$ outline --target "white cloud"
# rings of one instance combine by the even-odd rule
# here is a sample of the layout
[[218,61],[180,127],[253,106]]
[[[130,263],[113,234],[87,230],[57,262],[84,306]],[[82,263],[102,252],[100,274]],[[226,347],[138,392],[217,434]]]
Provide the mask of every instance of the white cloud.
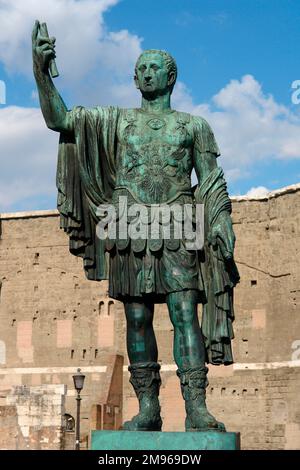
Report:
[[94,86],[97,82],[97,102],[101,104],[106,95],[106,91],[100,84],[110,83],[112,87],[117,84],[125,85],[132,81],[134,63],[141,50],[141,38],[124,30],[113,32],[108,30],[105,24],[103,14],[111,7],[117,4],[119,0],[13,0],[0,0],[0,60],[4,65],[8,73],[22,73],[32,78],[31,37],[31,31],[36,19],[47,22],[49,34],[56,37],[57,65],[61,76],[57,81],[59,88],[68,90],[72,99],[80,99],[82,104],[86,104],[84,92],[87,80]]
[[[74,103],[89,106],[99,104],[105,105],[113,104],[125,107],[138,106],[139,97],[132,80],[134,63],[141,50],[142,39],[126,30],[108,31],[103,14],[120,0],[31,0],[0,0],[0,58],[9,73],[25,74],[31,77],[31,29],[36,18],[47,22],[50,35],[57,36],[57,63],[61,76],[57,80],[58,88]],[[205,117],[213,128],[222,153],[220,163],[225,170],[227,179],[234,182],[250,176],[257,162],[278,158],[289,159],[300,157],[300,117],[277,102],[271,95],[267,95],[253,76],[247,75],[238,80],[232,80],[207,103],[195,103],[191,93],[182,82],[178,82],[174,90],[173,103],[174,108]],[[0,210],[5,210],[18,204],[25,198],[36,198],[36,208],[41,197],[55,196],[55,172],[58,136],[46,128],[39,110],[35,108],[10,107],[0,109],[1,168],[0,183]],[[31,94],[32,103],[37,98],[36,89]]]
[[24,108],[12,106],[0,109],[0,140],[1,144],[0,163],[1,172],[0,181],[0,211],[8,211],[16,204],[23,209],[26,207],[26,199],[31,198],[35,198],[35,203],[37,209],[41,200],[49,197],[53,197],[55,193],[55,171],[57,151],[58,134],[51,132],[45,126],[42,115],[39,109],[35,108]]
[[[225,170],[227,180],[235,181],[250,177],[256,163],[265,159],[284,158],[300,158],[300,119],[283,106],[275,102],[273,98],[264,94],[258,82],[252,76],[245,76],[240,81],[234,80],[224,87],[209,103],[196,105],[183,83],[178,83],[174,95],[174,108],[204,116],[210,123],[214,131],[222,152],[220,163]],[[40,197],[52,196],[54,202],[55,189],[55,173],[58,135],[46,129],[40,110],[36,108],[7,107],[0,110],[0,137],[1,145],[0,210],[6,210],[19,203],[25,198],[36,197],[36,207],[39,207]],[[126,84],[107,84],[105,104],[118,103],[122,106],[130,106],[137,101],[138,95],[133,85]],[[92,88],[87,85],[87,97],[92,103],[99,88]],[[267,189],[263,187],[251,189],[248,194],[252,196],[257,193],[263,194]]]
[[122,30],[118,32],[110,32],[99,46],[99,51],[100,59],[105,67],[114,71],[122,77],[126,74],[134,75],[132,66],[134,65],[141,50],[140,45],[141,39],[125,30]]
[[[73,103],[89,106],[99,104],[105,105],[116,104],[123,106],[138,105],[138,95],[132,81],[134,65],[137,57],[140,53],[142,39],[124,29],[120,31],[109,31],[102,16],[111,7],[117,4],[119,0],[0,0],[0,59],[9,74],[22,74],[32,79],[31,32],[36,19],[47,22],[49,34],[56,37],[57,65],[61,76],[55,81],[58,87]],[[26,204],[31,204],[38,208],[46,197],[55,202],[55,173],[58,135],[47,129],[39,109],[10,106],[0,109],[0,140],[1,144],[0,163],[0,210],[5,211],[17,207],[26,208]],[[35,88],[28,97],[33,104],[37,98],[37,92]]]
[[263,186],[259,186],[257,187],[253,187],[244,195],[250,197],[252,197],[253,198],[266,196],[270,191],[270,190]]
[[272,96],[264,93],[260,84],[250,75],[246,75],[240,80],[232,80],[213,97],[210,103],[195,104],[189,91],[184,84],[179,83],[175,90],[174,97],[175,108],[205,117],[212,127],[220,147],[222,156],[219,163],[224,167],[228,178],[232,181],[248,176],[259,161],[277,159],[287,159],[300,158],[300,121],[299,116],[293,113],[286,107],[276,102]]
[[80,89],[76,95],[74,93],[72,98],[74,103],[86,106],[91,106],[100,105],[104,106],[113,105],[121,107],[136,107],[140,105],[140,94],[135,88],[133,81],[130,76],[129,80],[120,81],[112,81],[107,77],[103,77],[99,80],[95,80],[93,76],[92,76],[82,84]]

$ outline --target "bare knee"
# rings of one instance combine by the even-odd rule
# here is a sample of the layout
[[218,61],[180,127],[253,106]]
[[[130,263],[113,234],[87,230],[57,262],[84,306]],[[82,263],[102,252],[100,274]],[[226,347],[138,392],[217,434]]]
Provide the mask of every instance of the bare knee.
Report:
[[127,325],[128,328],[138,331],[151,325],[152,323],[152,318],[146,310],[144,306],[140,304],[131,304],[125,308],[126,313]]
[[188,305],[184,303],[177,303],[179,304],[174,304],[170,310],[170,318],[172,323],[174,327],[185,328],[189,327],[190,326],[194,324],[196,313],[194,306]]
[[174,327],[183,328],[187,328],[190,326],[194,325],[195,321],[198,322],[197,311],[197,304],[194,300],[193,296],[187,296],[184,291],[179,293],[175,293],[170,295],[168,299],[168,304],[170,319]]

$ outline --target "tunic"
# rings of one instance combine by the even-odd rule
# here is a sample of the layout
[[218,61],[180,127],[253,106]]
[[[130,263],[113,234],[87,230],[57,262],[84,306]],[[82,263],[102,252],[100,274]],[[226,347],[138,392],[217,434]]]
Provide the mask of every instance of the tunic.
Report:
[[117,206],[119,196],[126,196],[129,207],[137,203],[146,206],[176,203],[180,205],[202,203],[205,209],[205,229],[206,234],[222,211],[231,209],[222,170],[217,167],[196,189],[191,187],[191,175],[196,154],[209,152],[218,157],[219,150],[210,127],[204,119],[175,111],[152,115],[141,110],[97,107],[90,109],[78,107],[67,113],[75,132],[71,135],[62,133],[60,138],[57,173],[58,207],[61,217],[61,226],[70,237],[70,253],[83,258],[84,269],[88,279],[95,280],[109,279],[109,295],[120,300],[137,297],[144,298],[150,295],[153,302],[164,302],[167,293],[188,289],[197,289],[199,293],[199,302],[203,303],[202,330],[206,345],[208,362],[232,364],[231,341],[233,334],[232,323],[234,319],[233,304],[233,289],[239,278],[234,261],[229,265],[223,258],[219,249],[212,249],[206,241],[202,250],[188,250],[185,238],[164,240],[160,232],[155,239],[133,239],[129,236],[122,240],[119,236],[108,240],[100,239],[97,235],[97,225],[99,221],[98,207],[105,203]]

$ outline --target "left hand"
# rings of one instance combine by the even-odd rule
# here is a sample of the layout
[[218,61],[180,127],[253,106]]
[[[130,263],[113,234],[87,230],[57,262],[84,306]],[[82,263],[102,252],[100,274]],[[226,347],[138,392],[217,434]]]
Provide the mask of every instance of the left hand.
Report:
[[220,213],[218,218],[213,227],[212,226],[208,235],[208,242],[213,246],[219,246],[221,252],[224,259],[228,260],[233,258],[234,247],[236,238],[233,230],[231,216],[226,210]]

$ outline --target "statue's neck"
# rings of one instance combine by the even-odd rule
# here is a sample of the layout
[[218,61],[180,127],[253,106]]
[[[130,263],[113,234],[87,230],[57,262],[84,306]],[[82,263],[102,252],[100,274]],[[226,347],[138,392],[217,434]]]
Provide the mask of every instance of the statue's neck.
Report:
[[170,94],[169,92],[161,96],[158,96],[152,99],[150,98],[142,97],[141,109],[148,112],[157,113],[163,112],[167,111],[171,109],[170,104]]

